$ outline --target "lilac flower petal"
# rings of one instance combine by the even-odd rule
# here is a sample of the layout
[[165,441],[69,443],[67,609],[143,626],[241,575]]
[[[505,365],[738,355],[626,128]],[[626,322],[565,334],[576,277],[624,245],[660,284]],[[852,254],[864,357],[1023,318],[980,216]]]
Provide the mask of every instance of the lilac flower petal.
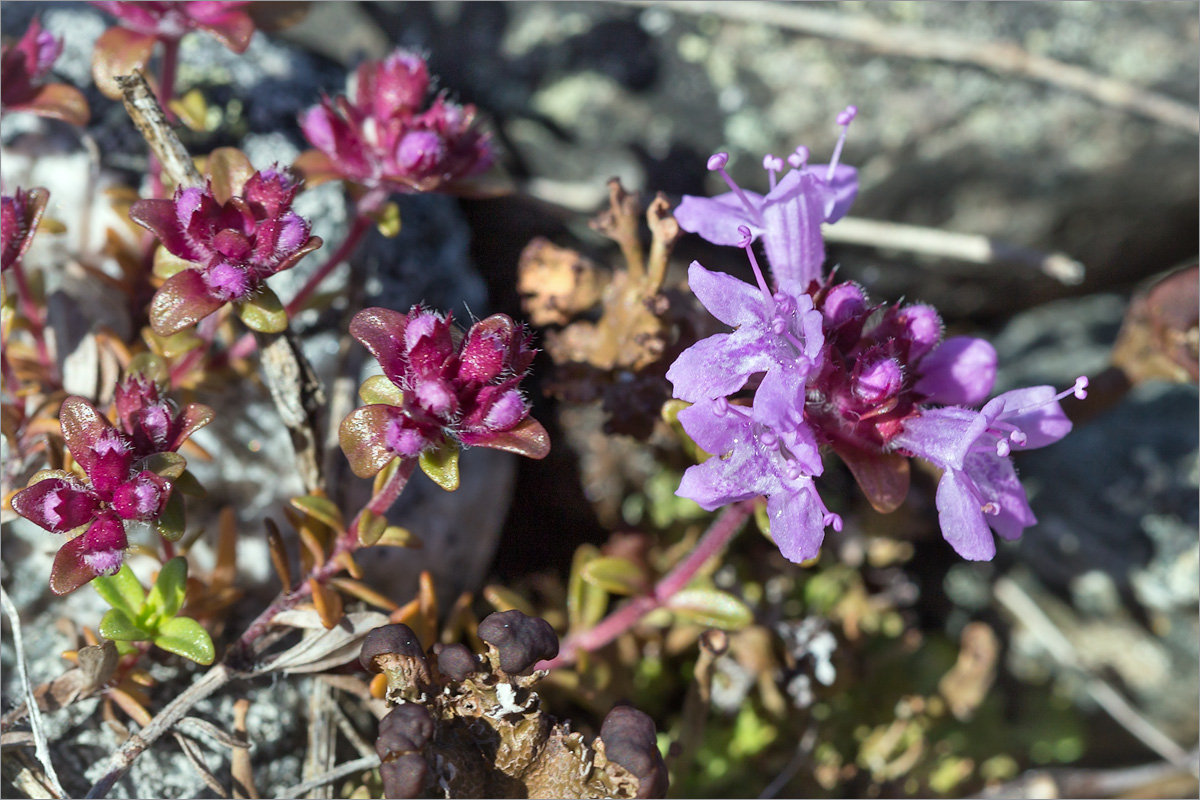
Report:
[[[826,183],[825,218],[825,223],[834,223],[843,218],[855,200],[859,188],[858,179],[858,169],[840,163],[835,169],[831,180]],[[809,169],[824,181],[828,171],[828,164],[810,165]]]
[[980,561],[993,559],[995,552],[995,545],[992,534],[981,510],[979,500],[972,491],[967,477],[959,470],[949,469],[944,473],[937,490],[936,503],[939,514],[939,523],[944,537],[960,556],[969,560]]
[[668,369],[666,377],[673,384],[675,397],[691,402],[728,396],[742,388],[752,374],[769,371],[776,363],[765,343],[762,331],[744,327],[730,334],[717,334],[701,341],[684,351]]
[[[673,215],[683,230],[697,234],[711,243],[726,246],[737,246],[742,238],[737,229],[741,224],[750,227],[752,237],[756,238],[764,232],[761,221],[755,218],[736,194],[730,192],[710,198],[685,195]],[[746,190],[745,194],[753,205],[760,206],[763,201],[762,196]]]
[[691,291],[706,309],[718,320],[732,327],[763,322],[765,313],[765,299],[758,288],[728,274],[708,270],[696,261],[692,261],[688,271],[688,284]]
[[782,553],[789,561],[800,563],[818,555],[824,535],[823,513],[821,507],[809,493],[816,491],[807,480],[806,485],[798,491],[777,493],[768,498],[767,507],[771,537]]
[[820,280],[825,253],[820,227],[825,215],[823,203],[823,184],[812,175],[803,170],[792,170],[781,179],[774,190],[766,197],[762,207],[763,225],[762,240],[773,275],[779,281],[795,281],[806,288],[811,281]]
[[777,368],[766,373],[755,395],[752,414],[754,421],[772,428],[777,434],[805,476],[822,475],[823,465],[814,433],[803,417],[805,376],[801,370]]
[[949,407],[938,409],[925,409],[918,416],[904,421],[904,430],[891,440],[892,445],[909,451],[930,461],[944,469],[960,469],[969,449],[986,430],[989,420],[986,414],[959,407]]
[[926,395],[929,402],[945,405],[958,405],[975,406],[984,402],[991,392],[995,381],[997,356],[994,347],[985,340],[972,337],[954,337],[945,340],[919,362],[918,369],[920,376],[913,389],[917,392]]
[[999,414],[999,419],[1020,429],[1028,438],[1022,449],[1032,449],[1046,446],[1058,441],[1071,431],[1072,424],[1055,398],[1056,392],[1052,386],[1037,386],[1007,392],[994,399],[1003,401],[1003,411]]
[[736,475],[731,475],[724,461],[718,456],[714,456],[701,464],[686,469],[675,495],[696,501],[706,511],[712,511],[730,503],[751,498],[758,495],[757,491],[738,480]]
[[702,400],[680,411],[678,417],[680,423],[693,441],[706,452],[716,455],[728,454],[739,442],[747,441],[749,433],[749,421],[743,415],[745,409],[727,408],[723,414],[716,413],[714,402],[709,400]]
[[1023,487],[1009,458],[1003,458],[987,453],[971,453],[966,460],[964,470],[978,489],[983,498],[996,504],[999,508],[999,514],[986,515],[986,522],[1003,538],[1013,540],[1020,537],[1024,529],[1036,524],[1037,520],[1030,507]]

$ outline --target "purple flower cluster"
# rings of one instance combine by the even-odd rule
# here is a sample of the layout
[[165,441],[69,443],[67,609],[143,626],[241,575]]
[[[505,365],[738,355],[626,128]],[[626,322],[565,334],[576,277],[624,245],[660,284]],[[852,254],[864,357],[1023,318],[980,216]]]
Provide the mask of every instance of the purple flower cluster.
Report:
[[0,272],[7,271],[20,260],[31,244],[39,222],[50,195],[46,189],[38,187],[25,192],[18,188],[13,196],[4,195],[0,200]]
[[63,42],[42,28],[38,20],[34,19],[25,33],[16,43],[4,45],[0,53],[0,71],[3,75],[3,81],[0,85],[0,106],[6,111],[23,111],[46,117],[58,119],[81,126],[88,122],[89,110],[85,97],[79,90],[67,85],[46,82],[54,63],[62,53]]
[[475,129],[475,106],[455,104],[440,94],[426,107],[431,81],[424,58],[411,52],[399,49],[382,61],[367,61],[357,69],[355,89],[350,97],[324,98],[321,103],[302,114],[300,124],[307,139],[318,150],[303,154],[297,165],[314,182],[324,177],[339,177],[384,192],[426,191],[486,169],[491,164],[491,150],[486,136]]
[[[191,434],[212,420],[212,410],[194,403],[177,412],[159,393],[156,384],[137,374],[128,376],[117,388],[116,401],[120,430],[83,398],[72,395],[63,401],[59,418],[66,446],[86,477],[62,470],[48,470],[35,475],[29,486],[14,495],[10,504],[17,513],[52,533],[65,533],[84,529],[61,547],[52,566],[50,586],[57,595],[72,592],[98,575],[111,575],[120,568],[127,545],[126,522],[157,522],[167,512],[174,488],[173,482],[182,472],[185,461],[174,453]],[[172,457],[155,458],[165,452]]]
[[415,305],[407,315],[383,308],[368,308],[355,315],[349,332],[377,358],[391,387],[384,390],[381,402],[368,404],[352,412],[341,424],[341,445],[356,475],[369,478],[394,458],[413,458],[447,444],[492,447],[542,459],[548,452],[548,437],[543,427],[528,415],[529,407],[519,387],[535,356],[526,329],[501,313],[475,323],[460,339],[448,317]]
[[[685,197],[675,214],[680,226],[718,244],[736,244],[747,250],[757,287],[691,263],[688,284],[703,306],[734,331],[705,338],[681,354],[667,372],[677,397],[692,403],[678,418],[695,443],[714,456],[686,472],[677,493],[709,509],[765,494],[772,536],[786,558],[799,563],[817,555],[827,526],[840,531],[842,520],[825,507],[812,480],[822,474],[821,446],[829,447],[843,459],[874,506],[885,513],[899,506],[908,490],[908,457],[920,456],[944,470],[937,494],[939,521],[947,541],[966,559],[983,560],[995,556],[995,545],[989,529],[1010,540],[1036,522],[1011,462],[1011,450],[1048,446],[1072,429],[1058,401],[1068,394],[1085,397],[1086,377],[1062,394],[1047,386],[1007,392],[986,403],[996,375],[996,353],[987,341],[969,337],[943,338],[942,320],[931,306],[871,304],[861,286],[823,276],[824,247],[819,226],[843,217],[857,192],[857,172],[837,163],[855,107],[851,106],[837,118],[842,130],[831,165],[808,166],[808,150],[800,147],[787,161],[793,168],[781,177],[782,161],[770,155],[763,159],[771,189],[765,197],[740,189],[725,172],[726,154],[712,156],[708,168],[720,172],[732,191],[714,198]],[[776,281],[770,289],[751,246],[761,238]],[[753,398],[734,397],[749,386]]]
[[131,219],[156,234],[165,249],[190,267],[174,273],[158,291],[151,306],[151,324],[158,335],[171,335],[220,309],[226,302],[243,303],[261,291],[265,278],[294,266],[303,256],[321,246],[321,239],[310,235],[310,224],[290,209],[299,185],[287,172],[273,169],[252,173],[242,186],[230,187],[228,193],[218,193],[212,180],[205,188],[191,187],[178,189],[173,200],[151,199],[137,201],[130,209]]

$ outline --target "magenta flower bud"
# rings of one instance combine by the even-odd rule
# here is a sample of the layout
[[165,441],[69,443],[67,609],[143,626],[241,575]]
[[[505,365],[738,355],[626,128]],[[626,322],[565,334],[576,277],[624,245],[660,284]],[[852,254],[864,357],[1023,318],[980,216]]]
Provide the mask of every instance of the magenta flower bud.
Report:
[[833,329],[847,321],[861,316],[867,310],[867,300],[864,292],[857,284],[850,282],[835,285],[828,291],[821,309],[824,316],[827,328]]
[[853,383],[853,392],[858,399],[869,405],[881,404],[896,395],[901,389],[903,382],[903,367],[893,358],[882,358],[872,362],[860,370]]
[[391,451],[403,457],[415,457],[433,443],[405,417],[391,421],[385,432],[386,444]]
[[22,257],[30,245],[49,197],[49,192],[43,188],[34,188],[27,192],[18,188],[14,196],[3,196],[0,200],[0,272],[6,271]]
[[445,151],[441,138],[435,132],[424,130],[408,132],[401,139],[396,151],[396,163],[407,172],[416,175],[423,175],[433,170],[444,157]]
[[914,305],[901,308],[897,314],[897,319],[903,327],[910,343],[909,354],[910,362],[921,358],[933,350],[942,339],[943,324],[936,310],[927,305]]
[[204,273],[202,277],[210,292],[211,296],[223,302],[241,299],[249,294],[252,288],[252,278],[244,268],[228,263],[218,263]]
[[113,509],[124,519],[145,521],[157,518],[161,515],[171,494],[171,485],[165,479],[149,471],[143,471],[134,478],[118,487],[114,493],[112,503]]
[[514,388],[504,392],[494,401],[484,417],[483,426],[487,429],[493,431],[504,431],[513,427],[528,414],[528,408],[519,391]]

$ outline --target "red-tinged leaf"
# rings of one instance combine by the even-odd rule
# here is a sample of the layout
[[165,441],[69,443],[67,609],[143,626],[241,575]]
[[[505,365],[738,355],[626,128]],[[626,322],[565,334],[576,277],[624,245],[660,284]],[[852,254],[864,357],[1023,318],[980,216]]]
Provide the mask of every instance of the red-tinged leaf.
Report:
[[272,274],[284,271],[291,268],[309,253],[319,249],[323,244],[323,240],[319,237],[315,236],[311,236],[304,244],[285,259],[279,263]]
[[300,154],[292,164],[291,170],[304,179],[306,187],[310,188],[332,180],[339,180],[343,177],[330,158],[324,153],[315,149],[309,149]]
[[233,197],[242,195],[246,183],[256,171],[248,158],[242,151],[232,147],[223,147],[215,150],[209,155],[205,163],[205,174],[211,181],[212,195],[218,203],[223,205]]
[[105,31],[96,42],[92,60],[92,75],[97,86],[106,97],[113,100],[121,100],[123,96],[122,92],[116,81],[117,76],[129,75],[136,69],[144,71],[152,53],[156,40],[155,34],[139,33],[124,27],[115,26]]
[[12,106],[12,110],[23,110],[45,117],[54,118],[81,127],[86,125],[90,117],[89,107],[84,96],[77,88],[64,84],[47,84],[37,89],[32,97],[19,105]]
[[356,314],[349,327],[350,334],[367,348],[379,362],[385,374],[394,384],[399,385],[404,382],[405,366],[403,355],[405,351],[404,342],[404,333],[408,323],[407,315],[392,310],[377,307],[365,309]]
[[[247,48],[255,31],[255,22],[245,11],[238,9],[219,14],[203,19],[199,27],[212,35],[227,48],[237,54],[242,54]],[[219,5],[216,3],[189,3],[189,6],[202,5]],[[194,17],[201,18],[199,13],[193,12]]]
[[84,398],[76,396],[68,396],[61,405],[59,415],[60,424],[65,442],[73,457],[83,467],[84,471],[90,475],[95,466],[96,457],[92,447],[106,431],[112,427],[111,423],[104,417]]
[[213,409],[203,404],[192,403],[184,407],[178,418],[182,426],[170,444],[170,450],[176,450],[186,440],[198,430],[210,423],[216,414]]
[[75,591],[95,578],[97,574],[83,561],[85,537],[81,535],[67,542],[61,547],[56,555],[52,566],[49,585],[54,594],[62,596]]
[[832,446],[851,471],[873,508],[881,513],[892,513],[903,503],[907,495],[910,481],[910,468],[908,459],[895,453],[880,454],[868,452],[842,444],[836,443]]
[[400,409],[387,405],[368,405],[356,409],[342,421],[339,431],[339,442],[355,475],[362,478],[372,477],[397,456],[386,444],[384,433],[387,423],[402,416]]
[[225,302],[211,296],[201,274],[194,270],[186,270],[171,277],[155,294],[152,301],[149,316],[153,331],[160,336],[172,336],[218,310]]
[[460,438],[465,445],[486,447],[515,453],[539,460],[546,457],[550,451],[550,442],[548,434],[543,426],[531,417],[528,417],[514,428],[503,432],[484,434],[463,434]]
[[[129,216],[132,221],[154,233],[169,254],[184,262],[183,267],[192,264],[202,258],[203,254],[194,248],[188,241],[179,223],[174,201],[165,199],[149,199],[136,201],[129,207]],[[169,277],[179,271],[179,262],[169,262],[159,265],[160,258],[156,253],[155,262],[155,273],[161,277]]]

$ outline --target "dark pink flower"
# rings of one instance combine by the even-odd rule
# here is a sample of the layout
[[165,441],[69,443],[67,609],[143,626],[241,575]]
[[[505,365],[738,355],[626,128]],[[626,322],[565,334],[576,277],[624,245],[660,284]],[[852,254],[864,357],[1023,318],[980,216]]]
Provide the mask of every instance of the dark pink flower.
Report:
[[55,118],[80,126],[85,125],[89,118],[89,109],[85,98],[79,90],[64,84],[44,83],[54,62],[62,52],[62,42],[41,28],[39,21],[35,18],[24,35],[13,46],[4,46],[0,58],[0,107],[7,111],[25,111],[46,117]]
[[0,272],[5,271],[19,261],[29,247],[49,197],[49,193],[46,189],[38,187],[27,192],[17,189],[15,196],[0,196]]
[[115,389],[114,402],[122,432],[128,436],[136,456],[140,458],[163,452],[174,452],[195,432],[212,420],[214,413],[208,406],[192,403],[177,411],[167,398],[162,397],[158,385],[143,373],[131,372]]
[[[240,186],[229,187],[229,196],[216,196],[212,179],[204,189],[193,187],[178,189],[173,200],[151,199],[135,202],[130,210],[130,218],[155,233],[166,250],[189,267],[174,273],[158,291],[151,305],[150,322],[158,335],[171,335],[216,311],[227,302],[233,302],[241,312],[246,304],[277,306],[279,301],[262,283],[267,277],[293,266],[305,255],[321,246],[321,238],[310,236],[310,224],[290,209],[298,186],[288,173],[273,169],[254,173]],[[278,330],[276,318],[267,329],[243,313],[243,320],[260,330]]]
[[308,140],[318,149],[302,155],[296,166],[315,180],[338,177],[373,188],[404,192],[427,191],[487,169],[491,162],[491,150],[486,136],[475,129],[475,107],[453,103],[439,95],[425,108],[431,82],[424,59],[413,53],[399,49],[382,61],[369,61],[357,68],[355,89],[351,97],[323,98],[320,104],[301,114],[300,124]]
[[119,18],[120,25],[108,29],[97,41],[93,57],[92,71],[96,84],[103,94],[112,99],[120,99],[121,91],[115,80],[116,76],[128,74],[135,68],[144,69],[158,41],[173,47],[186,33],[200,31],[210,34],[230,50],[240,54],[246,50],[255,31],[255,22],[246,9],[248,2],[211,2],[194,0],[190,2],[126,2],[118,1],[96,1],[91,4]]
[[[12,496],[11,506],[17,513],[50,532],[65,533],[88,526],[60,549],[53,566],[49,585],[56,594],[70,593],[98,575],[114,574],[120,567],[127,544],[124,521],[156,521],[166,513],[173,489],[172,481],[148,468],[152,465],[142,458],[130,437],[113,427],[89,402],[74,395],[63,401],[59,416],[67,447],[86,475],[86,480],[66,471],[50,471],[38,474],[31,485]],[[165,471],[176,476],[182,468],[172,472],[170,465]],[[182,464],[182,459],[175,457],[174,464]]]
[[342,424],[340,441],[355,473],[363,478],[374,474],[394,457],[414,457],[441,446],[446,439],[458,444],[491,447],[542,459],[549,451],[545,429],[528,415],[528,405],[519,387],[535,356],[526,330],[508,317],[497,314],[474,324],[461,339],[453,334],[450,318],[416,306],[407,315],[381,308],[369,308],[357,314],[349,331],[377,358],[388,381],[398,390],[396,404],[371,404],[353,411]]

